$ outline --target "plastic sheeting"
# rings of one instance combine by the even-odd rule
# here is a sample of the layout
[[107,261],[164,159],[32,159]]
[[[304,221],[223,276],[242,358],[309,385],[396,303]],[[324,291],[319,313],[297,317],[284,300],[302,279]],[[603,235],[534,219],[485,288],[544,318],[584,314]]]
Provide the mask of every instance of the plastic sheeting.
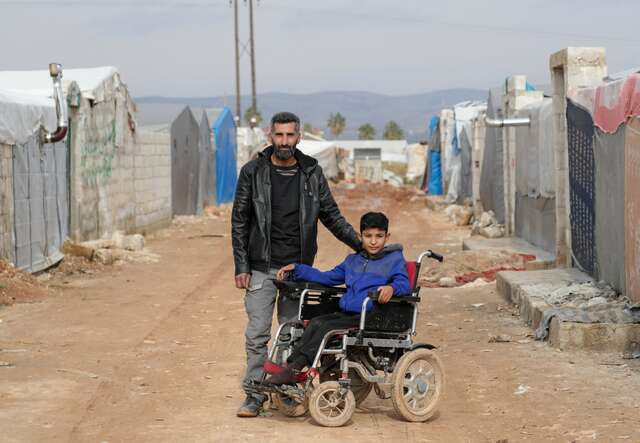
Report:
[[221,113],[213,124],[213,129],[216,147],[216,198],[217,204],[221,204],[233,201],[237,179],[237,170],[236,161],[237,141],[236,126],[231,111],[225,107]]
[[625,258],[622,252],[625,248],[624,220],[625,208],[625,131],[626,125],[621,125],[614,134],[608,134],[596,129],[593,147],[595,168],[595,220],[596,278],[605,281],[618,291],[624,291],[625,283]]
[[464,199],[473,197],[473,179],[472,144],[468,133],[467,128],[463,128],[459,141],[461,153],[461,178],[460,193],[458,199],[458,203],[463,203]]
[[462,163],[460,141],[463,130],[466,130],[467,134],[471,134],[471,121],[482,111],[486,110],[486,103],[468,101],[457,104],[454,108],[454,126],[451,136],[451,143],[446,146],[445,160],[446,164],[445,176],[448,184],[447,194],[445,201],[452,203],[457,201],[461,197],[462,175]]
[[14,146],[13,169],[13,178],[15,221],[15,263],[17,268],[30,272],[37,272],[54,264],[63,258],[62,245],[68,234],[69,223],[67,181],[67,149],[64,143],[42,146],[39,142],[36,133],[25,144]]
[[51,132],[55,131],[57,124],[54,99],[0,90],[0,143],[11,145],[28,143],[26,142],[42,127]]
[[640,74],[632,73],[626,77],[602,84],[595,87],[573,88],[567,93],[570,99],[591,114],[595,126],[606,133],[614,133],[620,125],[624,124],[630,117],[640,115]]
[[555,172],[553,140],[552,98],[546,98],[542,101],[525,107],[516,113],[516,117],[529,117],[531,122],[530,126],[523,126],[515,128],[516,134],[516,190],[522,195],[526,195],[533,198],[540,196],[552,199],[555,195]]
[[[484,210],[493,210],[499,223],[504,223],[505,218],[504,199],[504,180],[503,153],[503,135],[502,128],[491,127],[487,126],[485,133],[485,143],[480,183],[480,197]],[[491,89],[489,93],[487,108],[487,117],[498,119],[503,118],[502,101],[503,94],[500,89]]]
[[429,175],[428,186],[427,190],[430,195],[443,195],[442,183],[441,162],[441,153],[438,151],[433,151],[429,150]]
[[516,192],[515,205],[515,235],[540,248],[552,254],[555,254],[555,231],[556,221],[555,198],[533,197]]
[[640,223],[637,223],[640,219],[640,118],[630,119],[626,129],[625,152],[625,163],[626,167],[625,176],[625,220],[624,224],[625,230],[625,287],[628,297],[636,303],[640,303]]
[[176,118],[171,126],[171,139],[172,147],[171,151],[172,197],[172,215],[193,215],[203,208],[199,203],[200,167],[200,128],[190,108],[186,107]]
[[326,141],[301,140],[297,147],[303,153],[316,159],[323,170],[325,177],[329,178],[333,178],[337,177],[339,173],[335,143]]
[[[55,104],[52,98],[53,90],[53,84],[48,70],[39,70],[35,71],[8,71],[0,72],[0,142],[7,144],[24,144],[40,126],[44,126],[50,132],[56,129],[56,123]],[[66,93],[73,82],[82,90],[83,97],[99,102],[108,98],[109,94],[120,81],[116,68],[112,67],[102,67],[86,69],[64,69],[63,74],[63,85]]]

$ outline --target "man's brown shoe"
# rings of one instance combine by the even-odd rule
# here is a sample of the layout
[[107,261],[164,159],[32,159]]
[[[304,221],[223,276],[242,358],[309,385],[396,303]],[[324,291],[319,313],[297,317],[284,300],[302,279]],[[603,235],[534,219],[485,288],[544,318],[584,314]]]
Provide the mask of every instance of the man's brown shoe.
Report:
[[254,417],[258,416],[260,411],[262,407],[263,401],[260,400],[250,395],[247,395],[246,399],[240,407],[237,412],[237,417]]

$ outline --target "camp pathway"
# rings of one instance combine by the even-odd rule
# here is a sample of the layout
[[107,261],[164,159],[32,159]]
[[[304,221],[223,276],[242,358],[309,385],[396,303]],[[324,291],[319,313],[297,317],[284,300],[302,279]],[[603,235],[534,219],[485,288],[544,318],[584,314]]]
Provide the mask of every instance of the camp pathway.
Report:
[[[284,441],[295,435],[298,441],[491,441],[640,441],[640,372],[617,356],[560,352],[531,339],[530,332],[495,293],[495,284],[467,288],[423,289],[417,339],[435,344],[446,368],[447,386],[439,414],[428,423],[405,423],[395,416],[390,401],[370,396],[344,429],[318,428],[308,417],[288,418],[273,410],[256,419],[238,419],[234,414],[244,397],[240,387],[244,366],[244,295],[234,287],[228,216],[205,218],[175,225],[149,239],[149,248],[161,257],[160,263],[119,265],[92,277],[73,279],[56,295],[36,303],[19,304],[0,309],[0,422],[4,442],[74,441],[85,442],[164,441]],[[352,191],[336,190],[336,198],[354,226],[362,212],[370,209],[387,211],[391,217],[392,240],[404,243],[406,257],[413,257],[429,247],[447,254],[460,249],[460,239],[468,234],[465,228],[453,227],[442,214],[427,210],[423,201],[401,193],[359,188]],[[325,269],[340,261],[349,250],[321,228],[318,266]],[[509,343],[489,342],[490,335],[509,335]]]

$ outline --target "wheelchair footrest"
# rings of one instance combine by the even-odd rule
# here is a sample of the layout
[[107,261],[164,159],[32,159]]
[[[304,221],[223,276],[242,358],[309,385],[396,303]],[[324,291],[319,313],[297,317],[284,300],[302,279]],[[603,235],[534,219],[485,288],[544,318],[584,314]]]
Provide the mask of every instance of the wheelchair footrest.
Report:
[[259,381],[254,381],[252,380],[245,386],[247,393],[264,395],[265,394],[280,394],[291,398],[299,402],[303,402],[305,398],[305,391],[304,389],[294,385],[276,385]]

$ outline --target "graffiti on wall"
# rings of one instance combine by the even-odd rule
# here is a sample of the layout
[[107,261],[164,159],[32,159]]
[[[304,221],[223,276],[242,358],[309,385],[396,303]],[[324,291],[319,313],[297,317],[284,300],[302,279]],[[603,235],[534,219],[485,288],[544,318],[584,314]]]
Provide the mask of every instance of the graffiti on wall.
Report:
[[112,177],[114,158],[117,152],[117,147],[115,142],[116,134],[116,120],[112,119],[111,124],[106,125],[100,129],[87,127],[84,129],[85,139],[83,143],[80,143],[80,168],[83,184],[93,186],[106,183]]

